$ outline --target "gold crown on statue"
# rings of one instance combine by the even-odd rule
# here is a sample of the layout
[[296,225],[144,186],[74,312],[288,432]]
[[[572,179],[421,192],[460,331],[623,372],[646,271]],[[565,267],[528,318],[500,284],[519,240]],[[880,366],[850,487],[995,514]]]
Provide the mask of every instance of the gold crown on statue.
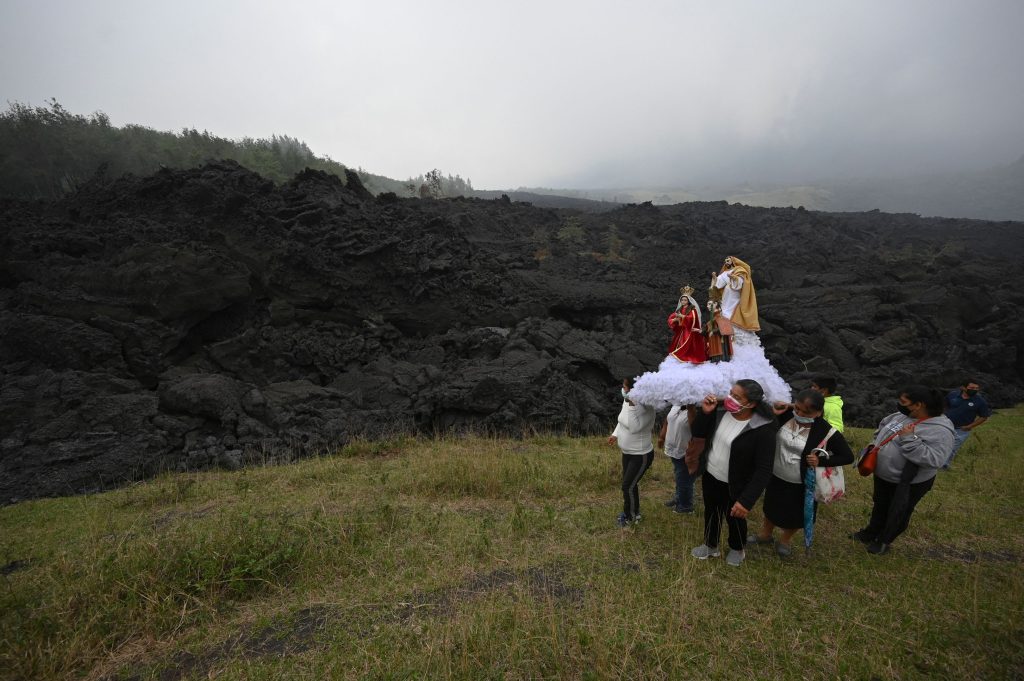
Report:
[[686,285],[680,289],[680,293],[682,296],[691,297],[695,290],[692,286]]

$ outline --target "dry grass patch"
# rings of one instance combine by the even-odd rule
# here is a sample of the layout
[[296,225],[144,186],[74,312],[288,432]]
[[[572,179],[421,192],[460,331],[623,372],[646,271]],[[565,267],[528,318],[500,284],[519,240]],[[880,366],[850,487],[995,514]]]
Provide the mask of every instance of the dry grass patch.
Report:
[[[973,438],[920,505],[910,530],[886,557],[871,557],[845,534],[864,524],[870,505],[870,480],[848,476],[848,499],[821,510],[814,551],[783,562],[768,549],[750,551],[741,569],[690,559],[688,550],[702,541],[702,518],[675,515],[659,503],[671,492],[671,467],[660,455],[642,484],[644,523],[624,532],[613,526],[621,501],[619,455],[596,438],[540,437],[512,440],[471,437],[355,443],[332,456],[229,473],[167,476],[104,495],[35,501],[0,509],[0,628],[0,678],[220,678],[224,679],[421,678],[863,678],[1012,678],[1023,674],[1024,545],[1020,533],[1024,412],[1003,412]],[[850,439],[863,444],[870,433],[854,429]]]

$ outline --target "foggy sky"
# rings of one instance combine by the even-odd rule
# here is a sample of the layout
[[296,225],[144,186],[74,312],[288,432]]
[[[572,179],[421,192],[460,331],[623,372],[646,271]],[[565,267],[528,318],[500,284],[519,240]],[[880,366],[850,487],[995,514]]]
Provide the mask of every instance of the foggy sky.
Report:
[[4,0],[0,4],[0,101],[41,105],[52,96],[74,113],[106,112],[116,126],[132,122],[165,131],[193,127],[231,138],[287,134],[302,139],[318,154],[400,180],[436,168],[471,179],[476,187],[634,187],[753,181],[795,182],[855,176],[883,177],[979,168],[1013,162],[1024,153],[1024,2],[979,0],[651,2],[504,2],[435,0],[431,2],[270,2],[215,0],[177,2]]

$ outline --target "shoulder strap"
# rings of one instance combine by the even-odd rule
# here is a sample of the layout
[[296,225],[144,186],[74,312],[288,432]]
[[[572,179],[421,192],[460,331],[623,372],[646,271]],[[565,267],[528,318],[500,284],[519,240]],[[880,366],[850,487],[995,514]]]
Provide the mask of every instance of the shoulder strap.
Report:
[[827,459],[830,457],[830,453],[825,449],[825,447],[828,441],[832,436],[837,431],[835,427],[831,427],[829,431],[825,437],[817,447],[811,450],[811,453],[817,452],[821,452],[821,456]]
[[[881,449],[883,447],[899,434],[898,432],[894,432],[877,446],[878,449]],[[914,423],[915,426],[928,418],[927,417],[916,420]]]

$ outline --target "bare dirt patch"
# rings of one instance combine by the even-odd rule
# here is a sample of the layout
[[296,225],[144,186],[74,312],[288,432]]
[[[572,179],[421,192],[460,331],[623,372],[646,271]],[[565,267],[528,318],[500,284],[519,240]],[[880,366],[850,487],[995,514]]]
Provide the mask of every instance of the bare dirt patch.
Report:
[[[235,635],[199,653],[181,652],[172,656],[158,674],[159,681],[175,681],[190,676],[207,674],[222,662],[235,658],[252,659],[300,654],[316,648],[324,636],[341,632],[363,636],[371,634],[374,628],[388,624],[405,624],[416,618],[453,616],[459,605],[499,592],[521,586],[533,599],[554,601],[571,606],[582,604],[586,589],[568,584],[563,570],[560,566],[530,567],[523,571],[501,569],[472,575],[457,585],[437,590],[413,592],[408,600],[392,605],[373,606],[369,609],[370,621],[360,617],[353,617],[350,609],[334,605],[314,605],[280,616],[267,625],[242,629]],[[143,679],[141,671],[127,678],[131,680]]]

